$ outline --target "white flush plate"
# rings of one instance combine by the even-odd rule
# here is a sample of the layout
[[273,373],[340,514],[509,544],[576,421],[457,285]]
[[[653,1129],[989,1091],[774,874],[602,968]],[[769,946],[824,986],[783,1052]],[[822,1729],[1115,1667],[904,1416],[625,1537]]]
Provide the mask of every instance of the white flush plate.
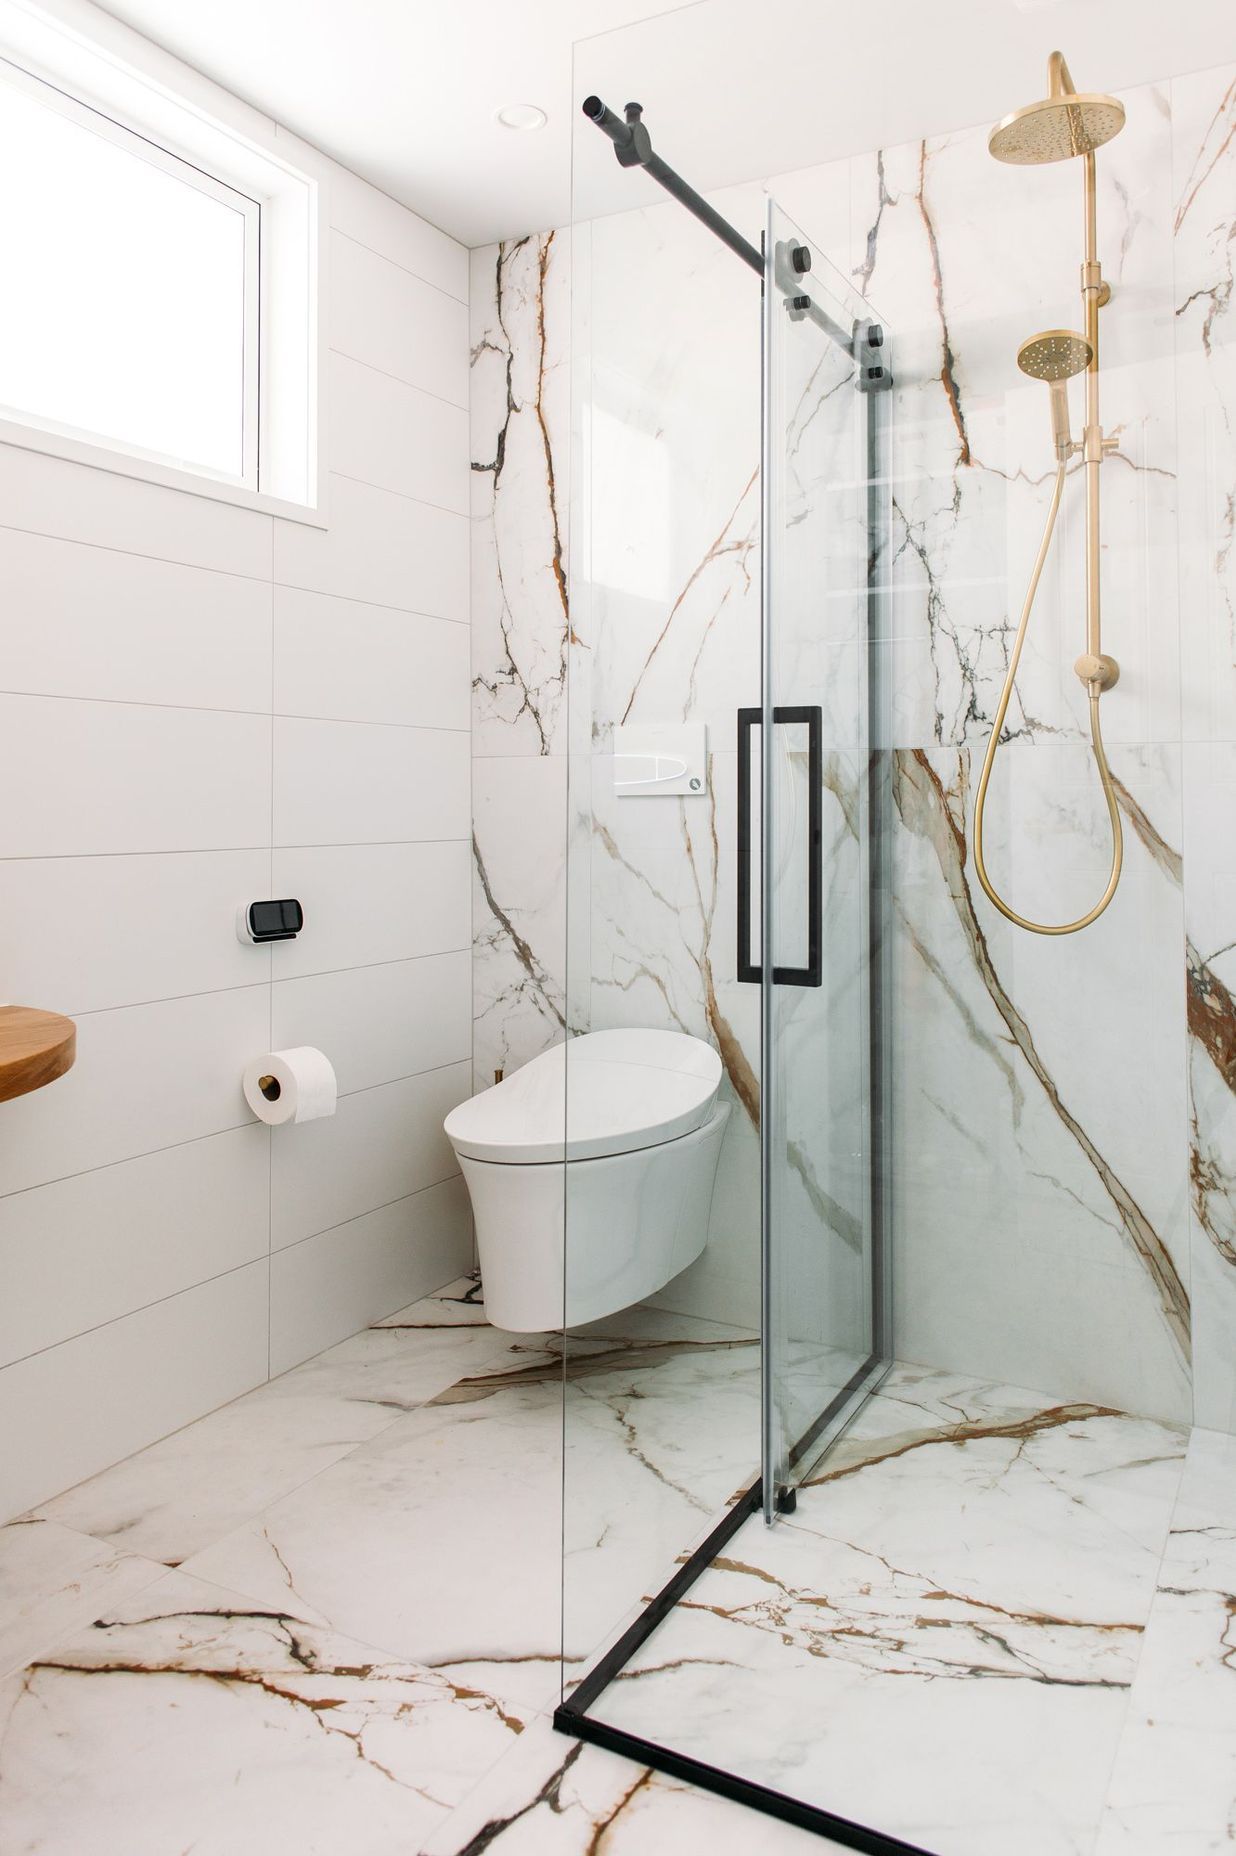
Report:
[[703,797],[707,792],[707,726],[701,722],[664,725],[623,725],[614,730],[614,788],[616,795],[627,797]]

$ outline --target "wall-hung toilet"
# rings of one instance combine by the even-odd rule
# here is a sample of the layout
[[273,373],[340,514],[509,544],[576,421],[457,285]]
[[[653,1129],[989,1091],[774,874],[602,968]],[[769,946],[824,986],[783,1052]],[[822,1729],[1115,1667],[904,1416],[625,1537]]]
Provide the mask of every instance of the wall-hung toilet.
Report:
[[507,1079],[452,1110],[444,1123],[471,1195],[487,1315],[500,1328],[526,1333],[589,1322],[633,1305],[659,1289],[696,1259],[705,1246],[716,1170],[729,1109],[717,1100],[723,1065],[712,1047],[683,1033],[625,1028],[584,1034],[537,1057]]

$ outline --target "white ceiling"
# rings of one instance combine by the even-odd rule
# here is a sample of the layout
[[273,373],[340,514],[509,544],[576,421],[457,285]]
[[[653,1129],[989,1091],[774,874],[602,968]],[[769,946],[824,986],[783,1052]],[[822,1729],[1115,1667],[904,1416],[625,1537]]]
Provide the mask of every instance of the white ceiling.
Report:
[[[1114,89],[1236,59],[1236,9],[1229,0],[1197,0],[1169,9],[1159,0],[699,0],[678,8],[644,0],[229,0],[107,0],[107,10],[369,179],[469,246],[568,220],[573,141],[589,213],[634,203],[652,183],[619,171],[606,141],[577,115],[580,98],[594,88],[616,109],[633,94],[646,104],[657,150],[701,188],[777,173],[846,153],[988,120],[1039,93],[1048,50],[1063,46],[1080,89]],[[495,122],[496,110],[510,103],[537,103],[550,119],[541,132],[511,132]]]
[[[103,8],[385,190],[470,247],[569,218],[572,41],[666,9],[660,0],[207,0],[103,0]],[[536,103],[549,114],[545,130],[514,133],[495,122],[496,110],[511,103]]]

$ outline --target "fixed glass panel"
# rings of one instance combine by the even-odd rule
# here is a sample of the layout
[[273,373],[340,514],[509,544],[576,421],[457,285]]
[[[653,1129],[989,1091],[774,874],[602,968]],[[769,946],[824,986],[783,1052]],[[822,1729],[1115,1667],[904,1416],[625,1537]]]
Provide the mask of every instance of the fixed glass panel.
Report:
[[121,446],[144,455],[256,483],[256,204],[11,65],[0,70],[0,162],[9,178],[0,197],[0,242],[6,258],[6,287],[0,295],[0,412],[54,431]]
[[764,1498],[770,1518],[821,1446],[831,1422],[868,1372],[876,1342],[873,1068],[868,647],[872,407],[883,376],[871,314],[820,255],[820,247],[770,200],[765,238],[764,345],[764,699],[759,718],[763,807],[762,938],[772,957],[764,960]]
[[[737,973],[737,713],[760,700],[760,278],[710,232],[644,181],[625,210],[588,216],[592,156],[607,183],[613,151],[581,113],[576,219],[569,249],[572,383],[568,919],[565,1295],[566,1353],[564,1639],[567,1683],[755,1479],[760,1455],[759,987]],[[724,202],[758,248],[764,201],[751,186]],[[564,283],[555,244],[548,290]]]

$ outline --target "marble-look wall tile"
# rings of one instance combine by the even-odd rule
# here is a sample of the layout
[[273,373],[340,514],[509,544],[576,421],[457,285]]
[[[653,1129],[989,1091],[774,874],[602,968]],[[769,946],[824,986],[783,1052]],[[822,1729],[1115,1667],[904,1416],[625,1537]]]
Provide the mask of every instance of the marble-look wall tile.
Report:
[[567,609],[567,472],[569,301],[569,234],[551,231],[476,250],[471,255],[471,355],[473,750],[477,755],[549,754],[561,751],[566,689]]
[[[1188,1417],[1190,1348],[1180,964],[1183,943],[1178,852],[1179,756],[1173,748],[1114,750],[1127,838],[1125,876],[1114,905],[1060,963],[1058,942],[1027,935],[1002,920],[979,891],[969,860],[971,756],[955,749],[908,750],[896,755],[894,1180],[897,1349],[903,1357],[964,1370],[1013,1373],[1049,1391],[1172,1419]],[[1101,879],[1107,853],[1092,824],[1064,815],[1074,852],[1055,866],[1062,843],[1057,796],[1086,779],[1086,748],[1023,743],[1009,746],[1007,779],[1021,791],[1016,814],[992,811],[991,866],[1009,880],[1018,899],[1059,920]]]
[[1189,1087],[1189,1172],[1194,1286],[1195,1418],[1200,1425],[1236,1431],[1236,849],[1231,828],[1236,797],[1236,743],[1194,742],[1185,745],[1185,898],[1188,935],[1186,961]]
[[1174,80],[1172,85],[1176,364],[1181,456],[1180,541],[1185,757],[1185,877],[1190,1100],[1190,1171],[1195,1294],[1196,1422],[1236,1431],[1236,954],[1236,855],[1232,848],[1232,808],[1236,795],[1236,356],[1236,315],[1233,311],[1233,241],[1236,236],[1236,69],[1231,66]]
[[1236,740],[1236,433],[1236,302],[1233,297],[1236,221],[1236,65],[1173,79],[1172,203],[1175,353],[1180,437],[1180,591],[1183,617],[1184,731],[1187,740]]
[[474,1075],[479,1089],[548,1048],[564,1035],[566,972],[566,758],[568,614],[569,233],[547,232],[474,251],[471,256],[472,642],[474,925]]
[[567,760],[562,756],[519,756],[478,758],[473,767],[474,942],[473,946],[474,1068],[477,1089],[492,1085],[497,1071],[511,1071],[560,1040],[565,1034],[565,953]]
[[[1001,166],[988,153],[984,127],[854,159],[852,168],[855,281],[890,316],[896,385],[891,650],[896,747],[982,740],[990,728],[1053,479],[1046,393],[1016,368],[1016,348],[1037,329],[1072,324],[1080,314],[1076,282],[1080,171],[1071,162],[1030,170]],[[1106,643],[1126,669],[1105,710],[1105,731],[1112,740],[1176,739],[1178,732],[1173,393],[1171,375],[1170,127],[1166,91],[1149,86],[1126,94],[1127,125],[1099,162],[1099,247],[1114,293],[1103,327],[1103,422],[1122,442],[1104,473]],[[1014,736],[1085,735],[1085,697],[1070,667],[1083,642],[1075,593],[1081,568],[1081,485],[1075,469],[1062,512],[1060,547],[1042,585],[1008,727]]]

